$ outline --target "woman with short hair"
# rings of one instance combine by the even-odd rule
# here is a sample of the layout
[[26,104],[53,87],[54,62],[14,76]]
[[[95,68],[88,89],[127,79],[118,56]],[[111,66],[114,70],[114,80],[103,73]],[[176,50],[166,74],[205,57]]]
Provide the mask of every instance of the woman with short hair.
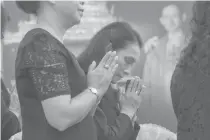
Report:
[[84,11],[84,2],[74,1],[16,1],[18,7],[28,14],[33,14],[37,16],[37,27],[27,32],[26,34],[20,43],[17,54],[15,71],[17,90],[20,102],[23,126],[22,135],[23,140],[93,140],[97,140],[95,123],[90,113],[93,107],[98,103],[100,98],[104,95],[109,85],[113,75],[117,67],[116,62],[117,58],[115,52],[108,52],[97,67],[93,61],[89,67],[87,78],[73,54],[67,50],[63,43],[63,37],[67,29],[68,29],[79,23]]

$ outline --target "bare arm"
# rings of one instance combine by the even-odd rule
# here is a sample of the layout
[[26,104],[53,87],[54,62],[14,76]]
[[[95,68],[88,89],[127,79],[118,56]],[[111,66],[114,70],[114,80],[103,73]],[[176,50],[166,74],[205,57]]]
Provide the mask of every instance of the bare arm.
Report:
[[[46,43],[47,39],[43,43],[43,35],[41,40],[39,40],[39,37],[36,37],[36,42],[28,43],[25,47],[23,59],[25,65],[22,69],[28,70],[29,78],[33,83],[34,90],[38,99],[41,103],[47,120],[50,125],[59,131],[63,131],[72,126],[82,121],[88,114],[92,108],[96,105],[97,101],[97,96],[88,89],[84,89],[84,91],[73,98],[71,96],[72,93],[71,88],[73,88],[69,81],[70,78],[76,78],[72,75],[75,73],[69,73],[68,70],[67,63],[71,63],[73,61],[68,61],[63,53],[58,50],[54,50],[58,46],[53,46],[50,42]],[[111,81],[112,76],[112,74],[116,68],[115,64],[116,62],[114,55],[117,53],[110,53],[105,56],[102,62],[107,62],[108,58],[112,63],[110,69],[106,69],[94,68],[95,66],[91,64],[89,76],[90,79],[88,81],[89,85],[94,87],[98,89],[100,86],[100,90],[98,90],[98,96],[103,96]],[[73,63],[68,65],[74,66]],[[100,64],[104,66],[104,63]],[[111,76],[104,76],[106,75],[111,75]]]
[[42,105],[48,122],[51,126],[59,130],[59,131],[63,131],[68,128],[82,121],[88,114],[92,108],[96,103],[97,97],[93,94],[92,94],[90,90],[87,89],[85,90],[77,96],[73,98],[70,97],[70,95],[64,95],[51,98],[42,101]]
[[[51,126],[60,131],[63,131],[68,128],[81,121],[85,118],[92,107],[96,104],[97,96],[93,94],[90,90],[86,89],[84,91],[73,98],[71,98],[71,95],[73,91],[71,91],[71,86],[68,81],[69,79],[67,68],[65,63],[59,62],[55,62],[58,63],[57,68],[50,67],[57,64],[49,64],[52,66],[44,66],[40,69],[41,68],[31,68],[29,72],[29,73],[32,78],[33,84],[36,90],[38,98],[42,104],[46,119]],[[57,59],[59,59],[58,57],[57,55]],[[60,60],[62,60],[61,57]],[[62,65],[63,67],[60,66]]]
[[63,131],[68,128],[81,121],[85,118],[90,110],[96,103],[97,97],[87,89],[86,89],[81,93],[73,98],[71,98],[71,86],[68,79],[72,77],[68,73],[66,57],[63,56],[65,55],[53,50],[56,47],[52,45],[49,45],[41,40],[37,36],[34,44],[34,40],[30,43],[26,45],[23,52],[24,57],[22,57],[24,62],[22,69],[28,70],[29,78],[33,83],[33,85],[37,98],[41,103],[47,120],[50,125],[59,131]]

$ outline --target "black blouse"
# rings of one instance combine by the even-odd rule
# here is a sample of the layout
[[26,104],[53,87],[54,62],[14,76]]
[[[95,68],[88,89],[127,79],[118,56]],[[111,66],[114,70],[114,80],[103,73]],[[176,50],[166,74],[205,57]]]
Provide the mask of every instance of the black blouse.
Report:
[[184,54],[177,65],[172,78],[171,85],[171,92],[173,107],[178,121],[177,134],[177,140],[210,140],[210,50],[209,45],[205,44],[204,46],[200,45],[198,49],[193,55],[194,60]]
[[61,42],[60,42],[49,33],[43,29],[37,28],[39,29],[34,29],[28,32],[23,39],[20,44],[16,60],[16,69],[15,69],[17,89],[21,107],[21,112],[23,124],[23,140],[81,140],[96,140],[96,131],[95,127],[94,122],[91,116],[87,116],[83,121],[73,126],[62,132],[55,129],[49,125],[45,117],[41,103],[43,100],[57,96],[63,95],[67,95],[71,94],[71,97],[74,97],[83,91],[87,86],[86,81],[86,77],[83,71],[80,67],[74,55],[69,52]]
[[136,138],[140,129],[140,127],[138,123],[136,122],[133,128],[132,123],[130,119],[126,114],[120,113],[120,110],[118,105],[119,101],[118,93],[116,93],[116,91],[110,87],[105,95],[102,99],[97,109],[94,117],[97,125],[98,136],[98,140],[136,140]]

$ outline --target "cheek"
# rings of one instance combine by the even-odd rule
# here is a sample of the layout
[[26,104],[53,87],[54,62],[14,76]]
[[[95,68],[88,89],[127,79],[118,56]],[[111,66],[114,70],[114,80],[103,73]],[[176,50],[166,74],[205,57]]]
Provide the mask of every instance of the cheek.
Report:
[[177,19],[174,21],[176,25],[179,25],[180,24],[180,20],[178,19]]
[[78,6],[76,2],[74,2],[66,1],[65,3],[64,1],[62,8],[61,6],[62,9],[60,10],[63,10],[65,14],[69,15],[67,16],[71,16],[75,15],[76,11],[77,13],[77,8]]
[[118,60],[117,65],[118,63],[118,69],[117,67],[116,73],[118,73],[122,71],[123,69],[123,63],[122,62]]

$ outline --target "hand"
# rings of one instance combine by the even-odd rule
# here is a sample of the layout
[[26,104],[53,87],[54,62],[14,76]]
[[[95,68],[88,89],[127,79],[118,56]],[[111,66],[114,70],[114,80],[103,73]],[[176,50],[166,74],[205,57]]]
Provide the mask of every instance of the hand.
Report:
[[142,88],[142,86],[140,78],[135,77],[133,80],[132,78],[125,93],[123,94],[121,94],[120,99],[120,103],[121,113],[127,114],[131,119],[132,119],[140,105],[142,99],[140,95]]
[[146,54],[147,53],[151,51],[152,49],[156,48],[159,41],[159,38],[156,36],[153,37],[148,40],[147,41],[144,46],[144,50]]
[[97,67],[95,61],[89,66],[88,75],[87,73],[87,78],[88,86],[91,87],[96,88],[101,96],[105,95],[104,94],[107,90],[111,82],[113,76],[118,66],[117,61],[118,57],[116,56],[116,52],[108,52],[103,58]]
[[135,116],[134,114],[132,121],[132,126],[134,127],[135,124],[138,120],[138,118],[135,112]]

